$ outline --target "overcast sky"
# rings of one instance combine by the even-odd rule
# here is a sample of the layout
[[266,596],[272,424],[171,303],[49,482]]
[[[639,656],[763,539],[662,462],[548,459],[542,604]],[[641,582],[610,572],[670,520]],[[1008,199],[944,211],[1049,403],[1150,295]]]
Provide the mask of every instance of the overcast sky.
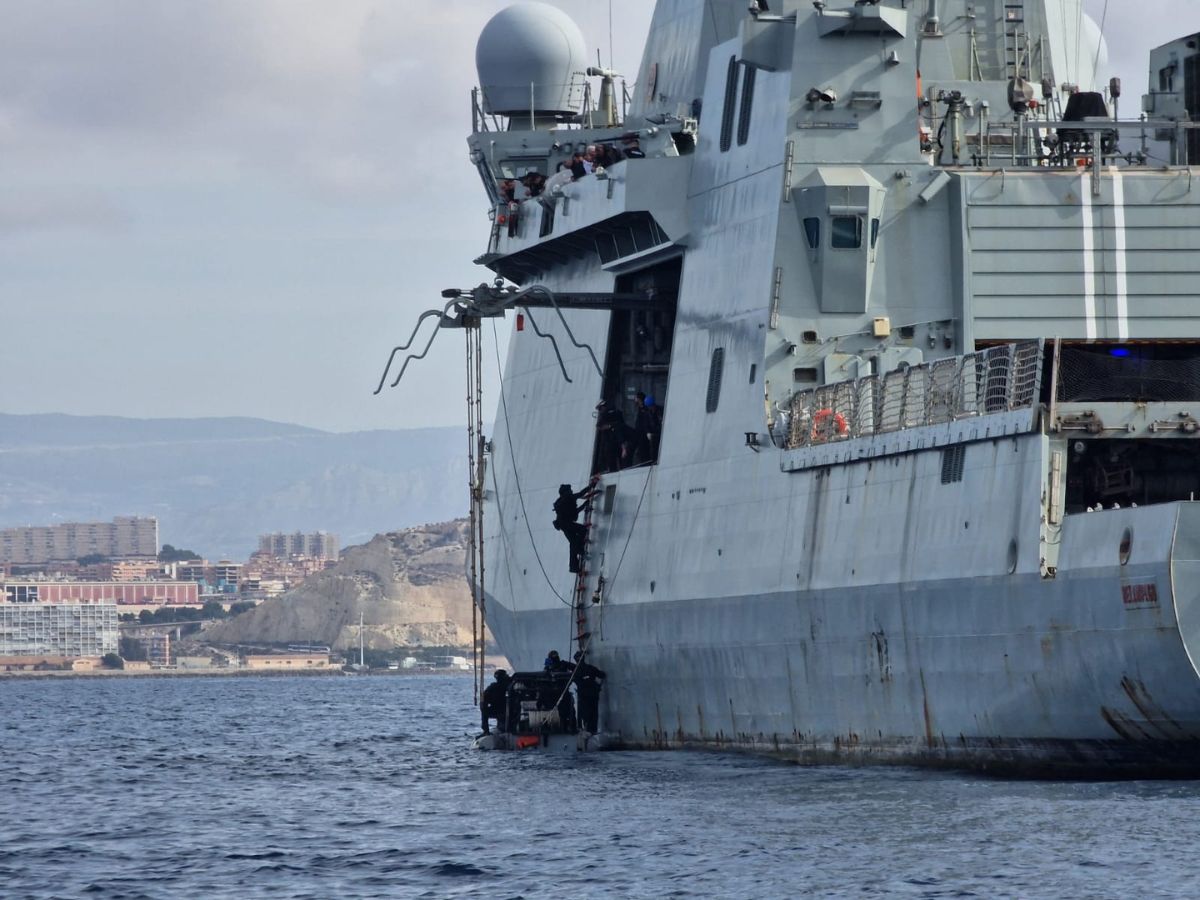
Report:
[[[486,204],[477,176],[465,158],[475,41],[482,25],[506,3],[493,0],[67,0],[0,0],[0,412],[56,412],[140,416],[248,415],[336,430],[459,424],[465,420],[462,337],[446,334],[434,355],[411,368],[402,388],[371,396],[388,352],[446,286],[471,286],[490,274],[470,264],[487,244]],[[1200,29],[1200,0],[1110,0],[1107,21],[1112,73],[1125,79],[1127,115],[1144,89],[1149,47]],[[612,0],[615,67],[634,76],[652,5],[648,0]],[[609,12],[606,0],[554,0],[578,21],[590,46],[609,58]],[[1105,0],[1088,0],[1099,21]]]

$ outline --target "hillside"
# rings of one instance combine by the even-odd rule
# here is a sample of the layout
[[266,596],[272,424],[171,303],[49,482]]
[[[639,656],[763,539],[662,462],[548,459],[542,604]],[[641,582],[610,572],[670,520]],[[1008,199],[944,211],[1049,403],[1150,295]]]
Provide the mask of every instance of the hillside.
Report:
[[467,503],[463,433],[453,428],[336,433],[248,418],[152,419],[0,414],[0,527],[78,520],[107,520],[125,514],[158,516],[161,540],[215,557],[243,558],[256,548],[258,533],[322,529],[338,533],[343,547],[366,540],[378,533],[430,521],[445,521],[466,513]]
[[337,566],[309,578],[298,587],[230,620],[209,624],[200,639],[221,644],[314,642],[344,649],[358,646],[359,613],[363,614],[366,647],[379,650],[418,646],[463,646],[471,643],[471,600],[465,573],[467,522],[460,520],[379,535],[364,545],[348,548]]

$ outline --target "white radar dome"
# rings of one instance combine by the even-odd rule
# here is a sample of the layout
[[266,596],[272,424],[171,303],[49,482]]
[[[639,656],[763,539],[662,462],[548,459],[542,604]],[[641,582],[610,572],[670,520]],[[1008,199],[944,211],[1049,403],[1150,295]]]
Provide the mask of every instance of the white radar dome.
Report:
[[571,84],[574,73],[586,69],[586,47],[582,33],[573,20],[561,10],[543,3],[520,2],[501,10],[483,28],[476,46],[476,63],[485,113],[515,117],[531,113],[545,115],[579,113],[571,101]]
[[1109,57],[1107,43],[1099,26],[1091,16],[1085,13],[1082,17],[1081,28],[1082,44],[1085,48],[1082,69],[1077,78],[1081,90],[1103,91],[1103,86],[1108,84],[1108,65]]

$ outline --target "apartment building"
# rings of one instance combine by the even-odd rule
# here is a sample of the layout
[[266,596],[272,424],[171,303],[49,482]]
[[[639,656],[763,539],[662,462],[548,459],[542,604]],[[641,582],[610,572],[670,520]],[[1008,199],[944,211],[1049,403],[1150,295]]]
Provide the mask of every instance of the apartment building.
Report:
[[108,522],[79,523],[71,522],[47,526],[29,526],[0,529],[0,563],[34,564],[76,560],[91,555],[111,557],[156,557],[159,550],[158,523],[156,517],[119,516]]
[[322,531],[308,533],[273,533],[259,536],[259,553],[281,559],[301,556],[317,559],[338,560],[339,548],[337,535]]
[[128,582],[90,581],[21,581],[9,580],[0,586],[0,602],[19,604],[54,603],[91,603],[110,602],[120,604],[151,605],[200,605],[199,587],[195,582],[167,581],[132,581]]
[[0,598],[0,657],[44,655],[68,657],[96,657],[118,651],[118,617],[116,605],[112,600],[74,603],[13,603]]

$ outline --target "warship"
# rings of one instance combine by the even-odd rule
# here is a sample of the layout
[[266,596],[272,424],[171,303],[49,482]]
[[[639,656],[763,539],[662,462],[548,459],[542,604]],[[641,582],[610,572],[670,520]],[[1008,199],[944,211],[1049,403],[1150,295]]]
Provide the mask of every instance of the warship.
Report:
[[[483,264],[495,280],[445,293],[434,324],[467,332],[474,586],[478,613],[514,666],[535,670],[550,646],[576,645],[610,674],[601,704],[603,729],[621,747],[745,749],[810,763],[892,763],[970,768],[1032,776],[1195,776],[1200,774],[1200,210],[1200,141],[1188,111],[1200,109],[1200,34],[1155,49],[1140,110],[1122,119],[1121,80],[1108,77],[1103,30],[1070,0],[657,0],[636,78],[590,63],[580,29],[558,8],[519,2],[490,19],[477,42],[469,153],[491,211]],[[574,574],[551,511],[561,485],[593,485],[582,564]],[[485,438],[479,390],[484,328],[511,327],[495,422]]]

